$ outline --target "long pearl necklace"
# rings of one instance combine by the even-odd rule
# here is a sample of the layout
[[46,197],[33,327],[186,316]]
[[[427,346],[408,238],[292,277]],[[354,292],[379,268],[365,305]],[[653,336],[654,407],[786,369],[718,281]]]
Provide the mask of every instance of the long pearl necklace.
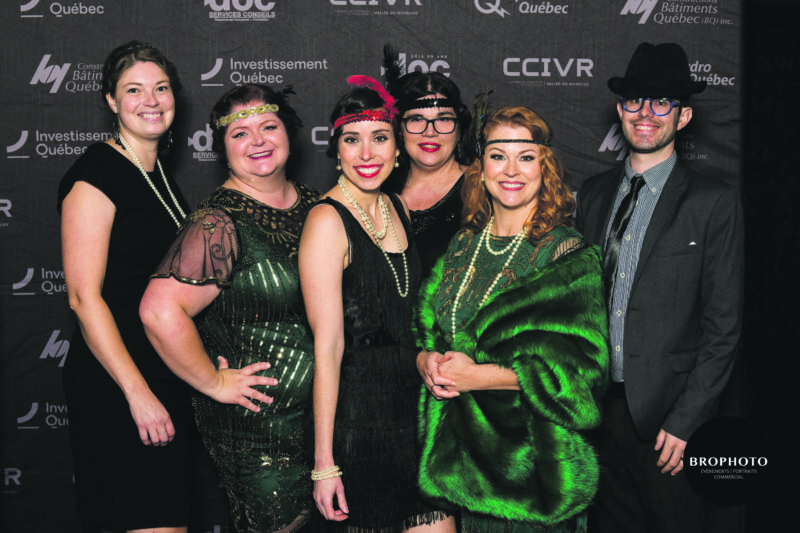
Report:
[[[137,156],[122,134],[120,132],[118,137],[123,147],[128,151],[135,165],[144,177],[148,184],[177,226],[180,227],[181,223],[167,204],[151,180]],[[156,163],[167,190],[183,221],[186,216],[169,185],[161,164],[159,159],[156,157]]]
[[456,323],[456,315],[461,298],[465,292],[468,282],[470,281],[476,270],[475,266],[477,258],[484,242],[488,252],[495,256],[499,256],[511,251],[503,266],[483,295],[478,305],[478,309],[483,306],[491,295],[496,285],[499,281],[515,255],[520,245],[524,239],[527,233],[524,227],[513,239],[507,246],[500,251],[492,250],[489,244],[491,230],[494,220],[494,216],[492,216],[480,235],[477,245],[473,254],[466,274],[463,279],[457,292],[451,310],[451,329],[454,338],[457,330]]
[[400,297],[405,298],[408,294],[410,286],[409,279],[409,271],[405,252],[402,248],[390,215],[388,207],[384,201],[382,196],[379,192],[378,198],[378,202],[384,224],[384,229],[383,236],[385,236],[387,226],[390,228],[395,242],[401,254],[405,273],[405,290],[402,289],[399,276],[395,268],[381,242],[382,236],[376,231],[371,219],[364,209],[360,206],[346,184],[345,177],[341,175],[338,181],[338,185],[351,206],[358,212],[367,230],[374,238],[376,243],[383,254],[393,274]]

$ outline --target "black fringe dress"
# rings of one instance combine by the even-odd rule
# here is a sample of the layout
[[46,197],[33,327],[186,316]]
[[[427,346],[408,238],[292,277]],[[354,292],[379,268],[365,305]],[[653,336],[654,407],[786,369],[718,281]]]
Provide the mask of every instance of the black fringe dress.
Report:
[[[321,200],[335,207],[343,221],[349,244],[350,264],[343,272],[343,299],[345,346],[341,367],[339,391],[333,438],[333,456],[343,473],[342,479],[350,514],[346,521],[328,524],[338,531],[394,533],[415,525],[429,523],[444,515],[421,501],[417,487],[417,426],[419,393],[422,383],[416,369],[415,359],[418,352],[411,329],[412,311],[419,290],[420,265],[409,222],[397,197],[390,195],[410,242],[406,252],[410,287],[405,299],[399,295],[395,278],[382,252],[345,206],[331,199]],[[388,253],[403,288],[405,290],[405,272],[401,253]],[[393,239],[390,229],[386,239]]]

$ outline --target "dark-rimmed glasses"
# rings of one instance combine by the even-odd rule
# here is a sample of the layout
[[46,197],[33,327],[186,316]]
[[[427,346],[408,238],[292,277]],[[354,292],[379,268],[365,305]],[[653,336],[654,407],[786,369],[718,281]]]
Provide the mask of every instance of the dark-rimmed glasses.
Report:
[[454,132],[456,127],[457,122],[455,117],[437,117],[433,119],[427,119],[419,115],[415,115],[402,119],[406,132],[413,134],[421,134],[426,130],[429,124],[432,124],[435,131],[440,134],[448,134]]
[[640,111],[644,105],[645,101],[649,102],[651,112],[657,116],[665,116],[669,114],[674,107],[681,107],[681,103],[675,100],[667,98],[651,98],[639,97],[635,98],[629,97],[618,97],[624,110],[630,113],[636,113]]

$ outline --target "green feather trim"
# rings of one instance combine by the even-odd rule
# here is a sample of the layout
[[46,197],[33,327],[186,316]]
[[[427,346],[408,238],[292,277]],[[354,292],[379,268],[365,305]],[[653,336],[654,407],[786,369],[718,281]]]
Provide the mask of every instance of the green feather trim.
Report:
[[522,391],[486,391],[465,393],[451,400],[438,401],[424,391],[420,406],[420,437],[422,444],[420,487],[427,496],[499,518],[551,525],[562,521],[585,509],[597,491],[598,465],[594,452],[580,431],[597,426],[601,420],[597,401],[608,381],[607,317],[603,298],[599,250],[593,247],[572,252],[521,279],[488,300],[449,345],[436,322],[433,308],[444,265],[440,260],[422,290],[416,321],[419,344],[427,350],[446,351],[451,349],[465,353],[479,363],[494,363],[516,371]]

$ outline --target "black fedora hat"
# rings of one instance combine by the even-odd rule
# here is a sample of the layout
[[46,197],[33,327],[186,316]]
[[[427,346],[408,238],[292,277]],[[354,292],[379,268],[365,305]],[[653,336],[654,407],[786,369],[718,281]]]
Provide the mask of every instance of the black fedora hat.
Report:
[[641,97],[678,97],[701,92],[706,88],[707,83],[703,81],[693,81],[690,72],[687,55],[680,45],[673,43],[666,43],[655,45],[645,42],[637,47],[626,69],[625,78],[616,77],[609,79],[607,83],[612,92],[620,96]]

